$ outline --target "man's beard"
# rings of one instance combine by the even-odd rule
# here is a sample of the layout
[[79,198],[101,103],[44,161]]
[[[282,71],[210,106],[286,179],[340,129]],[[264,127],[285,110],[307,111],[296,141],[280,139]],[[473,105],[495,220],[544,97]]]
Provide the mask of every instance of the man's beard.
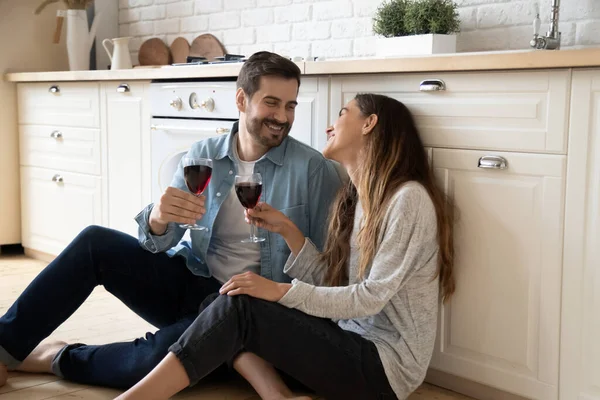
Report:
[[[291,129],[290,124],[288,123],[280,123],[272,119],[247,118],[246,127],[248,132],[253,139],[260,144],[268,148],[278,147],[288,135]],[[276,126],[283,126],[282,133],[275,137],[269,133],[265,136],[261,136],[261,131],[264,124],[270,124]]]

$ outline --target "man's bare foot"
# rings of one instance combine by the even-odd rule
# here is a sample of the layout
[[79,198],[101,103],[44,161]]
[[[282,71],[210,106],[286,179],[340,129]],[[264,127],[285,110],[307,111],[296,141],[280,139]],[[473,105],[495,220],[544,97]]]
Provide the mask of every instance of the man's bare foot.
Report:
[[0,363],[0,387],[4,386],[6,383],[8,378],[8,374],[7,367],[3,364]]
[[52,373],[51,364],[52,366],[52,361],[57,354],[68,343],[61,341],[48,341],[37,346],[32,352],[16,369],[19,371],[35,373]]

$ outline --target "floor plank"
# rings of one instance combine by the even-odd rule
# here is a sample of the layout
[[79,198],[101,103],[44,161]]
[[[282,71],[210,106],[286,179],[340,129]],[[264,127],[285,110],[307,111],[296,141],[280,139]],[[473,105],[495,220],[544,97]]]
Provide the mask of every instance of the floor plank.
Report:
[[[51,339],[57,339],[69,342],[83,342],[89,344],[98,344],[128,340],[143,336],[147,332],[155,332],[156,328],[142,320],[103,288],[98,287],[79,310],[51,335]],[[51,375],[10,372],[7,385],[0,388],[0,400],[109,400],[120,394],[119,390],[87,386],[65,381]],[[0,256],[0,315],[4,314],[12,303],[43,268],[47,264],[22,256]],[[201,385],[181,392],[172,399],[176,400],[261,400],[246,382],[232,382],[225,385]],[[473,399],[424,383],[408,400],[473,400]]]

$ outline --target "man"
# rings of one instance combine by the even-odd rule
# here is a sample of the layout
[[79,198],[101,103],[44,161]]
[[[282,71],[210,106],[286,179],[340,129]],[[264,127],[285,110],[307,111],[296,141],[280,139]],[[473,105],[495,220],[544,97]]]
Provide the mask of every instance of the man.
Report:
[[[213,176],[203,196],[195,197],[186,188],[181,163],[170,186],[156,204],[150,204],[135,218],[141,228],[139,242],[124,233],[96,226],[88,227],[35,279],[0,320],[0,387],[6,380],[6,368],[32,372],[48,372],[80,383],[125,388],[130,387],[152,370],[195,318],[204,299],[219,290],[220,286],[232,276],[245,271],[253,271],[275,281],[290,282],[282,270],[290,251],[282,239],[265,231],[258,232],[267,239],[261,243],[242,244],[240,240],[250,235],[250,229],[244,220],[243,209],[234,192],[235,174],[259,172],[263,179],[262,200],[283,211],[319,247],[323,246],[328,207],[341,183],[336,168],[317,151],[289,137],[300,81],[300,70],[294,63],[273,53],[261,52],[248,58],[237,79],[236,103],[241,116],[229,135],[197,142],[187,156],[213,159]],[[102,285],[135,312],[160,330],[134,341],[95,346],[57,342],[37,346],[82,304],[97,285]],[[191,231],[191,242],[180,241],[186,230],[178,225],[197,222],[209,229],[202,231]]]

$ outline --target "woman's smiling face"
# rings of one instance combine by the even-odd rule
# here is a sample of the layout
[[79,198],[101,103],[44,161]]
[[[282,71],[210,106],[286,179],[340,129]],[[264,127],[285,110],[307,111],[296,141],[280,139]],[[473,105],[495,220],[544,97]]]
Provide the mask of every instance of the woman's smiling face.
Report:
[[338,120],[326,131],[328,138],[327,144],[322,154],[327,158],[342,163],[354,163],[363,145],[364,136],[363,129],[366,119],[362,114],[355,100],[353,100],[340,110]]

